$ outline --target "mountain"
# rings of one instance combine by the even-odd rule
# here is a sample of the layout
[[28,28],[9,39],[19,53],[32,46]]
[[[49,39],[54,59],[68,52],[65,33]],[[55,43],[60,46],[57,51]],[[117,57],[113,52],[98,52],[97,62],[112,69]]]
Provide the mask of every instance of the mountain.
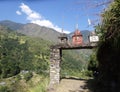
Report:
[[[6,26],[7,27],[13,30],[15,30],[20,33],[24,34],[28,36],[42,38],[42,39],[57,43],[58,41],[59,43],[58,38],[60,35],[60,33],[55,30],[51,28],[49,28],[35,24],[31,23],[24,24],[18,23],[12,21],[6,20],[2,21],[0,21],[0,25]],[[81,33],[83,35],[83,39],[84,43],[88,43],[88,37],[90,33],[90,31],[86,30],[82,30]],[[73,32],[69,34],[67,34],[67,35],[69,39],[69,41],[72,41],[72,35],[75,33]]]
[[19,32],[24,34],[28,36],[37,37],[39,37],[45,40],[48,40],[54,42],[58,42],[58,37],[60,34],[60,33],[50,28],[45,27],[37,25],[38,24],[29,23],[27,24],[24,25],[24,26],[17,30]]
[[[50,48],[49,48],[53,43],[50,42],[39,38],[37,37],[32,37],[24,35],[20,35],[20,31],[21,33],[25,32],[24,34],[26,33],[33,34],[35,28],[39,30],[40,30],[38,25],[31,24],[27,24],[22,27],[23,29],[24,30],[20,30],[21,28],[20,29],[16,31],[12,31],[11,29],[4,26],[0,26],[0,38],[3,38],[1,39],[0,40],[0,71],[1,69],[0,78],[1,76],[2,80],[0,80],[0,92],[26,92],[26,90],[30,90],[32,87],[34,90],[30,91],[32,92],[36,92],[36,90],[33,88],[38,88],[39,92],[43,92],[39,89],[43,87],[43,82],[46,81],[44,78],[49,78],[46,76],[49,76],[49,66]],[[86,78],[84,76],[87,72],[82,70],[88,69],[87,68],[88,60],[89,55],[88,55],[90,51],[67,50],[63,50],[62,55],[61,69],[61,77],[65,77],[70,76],[68,77],[74,76],[82,78]],[[25,29],[30,30],[31,33],[24,31]],[[46,28],[43,27],[43,28],[46,33]],[[39,74],[39,77],[37,77],[38,75],[36,74]],[[37,34],[41,34],[43,33],[39,33]],[[47,82],[45,85],[45,87],[47,83],[48,84]],[[47,33],[46,36],[48,36]],[[42,80],[37,80],[40,79]],[[19,87],[17,86],[20,85]]]
[[11,30],[15,30],[19,29],[24,26],[24,24],[18,23],[8,20],[3,20],[5,21],[0,21],[0,25],[5,26],[11,29]]
[[61,34],[53,29],[42,26],[40,26],[36,24],[31,23],[23,24],[14,22],[12,21],[6,20],[4,21],[0,21],[0,25],[5,26],[11,29],[11,30],[15,30],[20,33],[24,34],[28,36],[34,37],[38,37],[39,39],[39,37],[45,40],[47,40],[53,42],[58,42],[58,36]]

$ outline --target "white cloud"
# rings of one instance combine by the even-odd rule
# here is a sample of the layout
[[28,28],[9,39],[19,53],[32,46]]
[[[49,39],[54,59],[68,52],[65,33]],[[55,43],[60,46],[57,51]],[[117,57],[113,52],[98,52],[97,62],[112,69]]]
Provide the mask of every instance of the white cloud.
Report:
[[46,19],[42,20],[34,20],[30,22],[43,26],[46,26],[52,28],[55,26],[48,20],[44,20]]
[[28,15],[32,13],[32,10],[28,7],[30,6],[28,6],[23,3],[21,3],[20,7],[22,12],[23,12]]
[[[27,5],[23,3],[22,2],[20,6],[19,6],[21,10],[21,12],[27,15],[26,19],[30,21],[32,23],[38,24],[38,25],[47,27],[52,28],[57,31],[60,32],[61,32],[62,28],[59,27],[55,25],[49,20],[45,19],[41,14],[36,12],[33,10]],[[71,33],[68,31],[63,31],[66,33]],[[16,11],[16,13],[17,13],[17,12]]]
[[41,19],[41,15],[40,17],[39,13],[34,12],[30,14],[27,16],[27,19],[33,21],[33,20],[37,20]]
[[[53,23],[48,20],[42,19],[44,20],[39,20],[31,21],[31,23],[34,23],[39,25],[48,27],[53,29],[59,32],[62,32],[62,28],[59,27],[54,25]],[[64,33],[68,33],[66,34],[71,33],[69,31],[65,30],[64,29]]]
[[19,11],[16,11],[16,14],[21,15],[23,14]]

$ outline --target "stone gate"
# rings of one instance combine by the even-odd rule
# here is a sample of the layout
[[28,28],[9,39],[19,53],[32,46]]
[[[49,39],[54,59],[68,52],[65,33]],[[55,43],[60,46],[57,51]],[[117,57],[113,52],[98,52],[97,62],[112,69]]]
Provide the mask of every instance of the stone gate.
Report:
[[50,56],[50,82],[49,87],[52,88],[50,87],[54,88],[54,86],[59,84],[60,80],[60,66],[62,55],[62,50],[65,50],[70,49],[68,50],[75,49],[91,49],[97,46],[97,44],[96,44],[99,40],[98,36],[95,34],[89,35],[89,43],[85,44],[83,41],[82,35],[78,29],[76,29],[76,30],[73,36],[72,35],[72,39],[73,41],[71,45],[68,41],[68,39],[66,35],[67,34],[62,33],[60,37],[57,37],[60,39],[60,43],[55,45],[51,46],[50,51],[51,49]]
[[62,50],[66,50],[79,49],[91,49],[95,47],[95,46],[84,45],[80,46],[71,46],[67,44],[58,44],[60,45],[55,45],[51,46],[50,50],[51,48],[50,57],[50,86],[53,87],[54,85],[58,85],[60,81],[60,64],[62,56]]

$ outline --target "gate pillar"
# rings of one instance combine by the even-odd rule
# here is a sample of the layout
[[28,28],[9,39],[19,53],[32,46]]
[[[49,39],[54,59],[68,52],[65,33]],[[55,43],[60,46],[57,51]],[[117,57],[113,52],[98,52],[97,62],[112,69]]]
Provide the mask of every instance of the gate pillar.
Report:
[[60,68],[61,56],[60,51],[61,53],[60,49],[56,48],[52,48],[50,54],[50,86],[58,85],[60,81]]

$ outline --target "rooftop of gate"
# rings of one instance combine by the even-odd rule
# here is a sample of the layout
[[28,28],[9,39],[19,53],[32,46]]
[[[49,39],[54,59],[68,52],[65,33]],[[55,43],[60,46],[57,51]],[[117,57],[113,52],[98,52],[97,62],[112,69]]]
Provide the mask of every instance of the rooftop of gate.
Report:
[[[53,49],[91,49],[97,47],[97,42],[94,42],[94,44],[91,44],[90,39],[89,40],[90,36],[93,36],[97,34],[94,32],[92,32],[88,37],[88,41],[90,42],[86,43],[82,42],[82,44],[78,44],[76,45],[70,42],[72,40],[69,40],[69,36],[68,38],[67,34],[63,33],[62,32],[58,38],[60,41],[60,42],[56,44],[51,46],[50,48]],[[72,38],[75,36],[78,36],[76,37],[81,36],[82,36],[82,35],[79,29],[77,27],[76,30],[75,30],[73,35]]]

